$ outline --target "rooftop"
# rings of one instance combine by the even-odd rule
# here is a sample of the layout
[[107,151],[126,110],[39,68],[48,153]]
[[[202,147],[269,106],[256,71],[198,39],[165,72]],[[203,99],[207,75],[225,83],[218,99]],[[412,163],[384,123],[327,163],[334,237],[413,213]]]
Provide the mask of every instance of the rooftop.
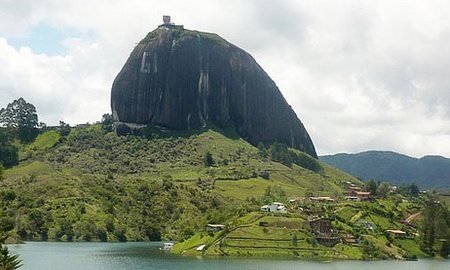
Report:
[[392,230],[390,229],[385,231],[388,232],[396,234],[406,234],[406,232],[399,230]]
[[223,228],[226,226],[222,224],[207,224],[208,227],[215,228]]

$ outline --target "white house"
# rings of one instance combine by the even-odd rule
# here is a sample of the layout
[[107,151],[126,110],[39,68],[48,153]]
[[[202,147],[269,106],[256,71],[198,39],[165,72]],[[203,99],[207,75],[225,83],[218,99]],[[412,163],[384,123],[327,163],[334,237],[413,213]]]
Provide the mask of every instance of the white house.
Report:
[[260,209],[261,212],[266,212],[283,213],[287,213],[287,209],[283,203],[275,202],[273,202],[269,205],[263,205]]

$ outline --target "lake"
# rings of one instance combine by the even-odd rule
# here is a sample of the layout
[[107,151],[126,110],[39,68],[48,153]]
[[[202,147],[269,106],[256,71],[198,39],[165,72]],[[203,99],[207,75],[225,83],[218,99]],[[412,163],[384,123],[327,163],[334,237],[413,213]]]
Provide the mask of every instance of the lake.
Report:
[[27,242],[25,245],[8,245],[12,253],[20,255],[24,265],[20,270],[72,270],[76,269],[89,270],[139,270],[168,269],[172,270],[181,269],[193,269],[197,270],[208,269],[240,270],[245,269],[287,269],[342,270],[346,269],[356,270],[360,269],[369,270],[383,270],[392,269],[399,270],[403,269],[410,270],[450,270],[450,260],[420,260],[415,262],[395,261],[377,261],[373,262],[353,261],[316,262],[293,259],[265,259],[243,258],[220,258],[186,257],[160,252],[161,243],[84,243],[38,242]]

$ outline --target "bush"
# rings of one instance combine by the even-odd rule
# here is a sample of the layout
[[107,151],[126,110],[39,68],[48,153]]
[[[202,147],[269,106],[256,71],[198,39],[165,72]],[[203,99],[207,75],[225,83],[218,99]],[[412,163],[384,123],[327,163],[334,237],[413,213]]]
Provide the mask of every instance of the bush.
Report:
[[215,163],[212,155],[209,151],[207,152],[206,152],[203,159],[204,163],[204,164],[206,167],[210,167],[214,165],[214,163]]
[[268,171],[262,171],[261,170],[260,175],[262,178],[267,180],[270,179],[270,175]]
[[125,136],[131,133],[132,131],[128,126],[124,124],[121,124],[116,127],[116,132],[118,136]]

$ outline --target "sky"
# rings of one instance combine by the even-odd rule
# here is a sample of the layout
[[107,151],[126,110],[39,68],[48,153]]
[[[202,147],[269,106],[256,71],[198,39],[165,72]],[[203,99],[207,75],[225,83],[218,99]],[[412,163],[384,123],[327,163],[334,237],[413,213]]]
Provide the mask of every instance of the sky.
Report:
[[73,124],[99,121],[104,113],[110,112],[110,97],[111,85],[136,43],[162,23],[162,15],[171,15],[173,21],[190,29],[216,33],[250,53],[276,83],[284,96],[306,127],[320,155],[342,152],[353,153],[370,150],[390,150],[416,157],[427,155],[450,155],[450,1],[378,0],[367,1],[359,0],[326,1],[322,0],[234,0],[222,1],[216,0],[180,1],[160,0],[0,0],[0,109],[21,96],[35,105],[41,122],[56,126],[60,120]]

